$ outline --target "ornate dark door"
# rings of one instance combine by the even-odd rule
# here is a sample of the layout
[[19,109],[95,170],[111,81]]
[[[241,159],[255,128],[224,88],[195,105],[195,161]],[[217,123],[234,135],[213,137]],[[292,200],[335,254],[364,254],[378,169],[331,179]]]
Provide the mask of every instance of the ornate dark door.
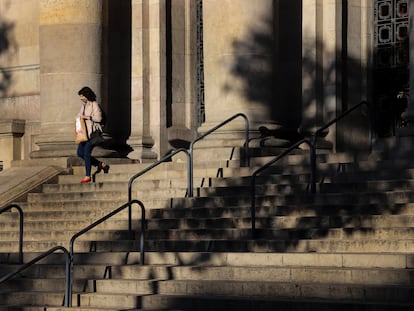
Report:
[[408,66],[409,62],[408,27],[409,29],[408,6],[408,0],[374,0],[374,75],[373,79],[374,83],[374,96],[376,128],[377,134],[381,137],[394,136],[396,127],[404,126],[400,116],[406,107],[406,99],[408,94],[409,72]]

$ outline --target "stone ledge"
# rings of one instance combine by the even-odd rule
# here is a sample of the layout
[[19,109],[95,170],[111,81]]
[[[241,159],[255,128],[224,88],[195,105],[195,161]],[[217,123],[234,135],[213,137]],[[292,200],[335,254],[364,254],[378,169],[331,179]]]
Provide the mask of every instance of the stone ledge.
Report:
[[0,208],[3,207],[12,202],[22,198],[29,192],[35,189],[44,183],[60,174],[64,171],[62,168],[54,166],[33,166],[29,167],[13,167],[0,172]]
[[25,121],[23,120],[0,120],[0,135],[21,136],[24,134],[25,130]]

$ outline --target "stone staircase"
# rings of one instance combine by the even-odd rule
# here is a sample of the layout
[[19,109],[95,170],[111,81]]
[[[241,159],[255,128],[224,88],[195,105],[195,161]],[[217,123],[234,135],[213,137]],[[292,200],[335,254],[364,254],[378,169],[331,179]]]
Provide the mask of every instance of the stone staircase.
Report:
[[[145,265],[139,265],[139,242],[128,240],[127,213],[123,212],[80,237],[75,246],[73,293],[73,309],[80,310],[296,310],[412,310],[414,306],[413,292],[414,240],[414,195],[412,190],[414,167],[410,162],[365,158],[355,161],[355,157],[344,154],[318,154],[318,194],[309,194],[309,167],[306,152],[297,152],[257,178],[256,201],[256,216],[257,240],[251,239],[250,174],[271,158],[263,149],[252,159],[250,168],[240,167],[238,156],[231,158],[205,152],[198,156],[195,167],[195,198],[186,198],[186,163],[181,159],[167,162],[141,177],[133,184],[133,197],[143,201],[147,211],[147,224]],[[26,202],[18,202],[25,212],[24,262],[57,245],[68,247],[70,238],[77,232],[127,201],[127,183],[130,177],[148,165],[112,163],[110,173],[98,175],[96,184],[79,185],[83,172],[82,166],[75,166],[70,174],[61,174],[55,182],[44,184],[39,191],[28,194]],[[63,310],[65,266],[64,256],[56,252],[15,278],[0,285],[0,310]],[[0,215],[0,276],[16,269],[18,226],[15,212]],[[134,229],[139,229],[140,212],[133,210]]]

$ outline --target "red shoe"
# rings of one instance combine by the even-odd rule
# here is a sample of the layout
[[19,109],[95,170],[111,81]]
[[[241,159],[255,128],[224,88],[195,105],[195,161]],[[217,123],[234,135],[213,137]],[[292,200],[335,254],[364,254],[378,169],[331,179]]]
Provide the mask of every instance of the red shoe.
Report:
[[91,177],[88,176],[86,177],[79,182],[81,183],[87,183],[91,182]]

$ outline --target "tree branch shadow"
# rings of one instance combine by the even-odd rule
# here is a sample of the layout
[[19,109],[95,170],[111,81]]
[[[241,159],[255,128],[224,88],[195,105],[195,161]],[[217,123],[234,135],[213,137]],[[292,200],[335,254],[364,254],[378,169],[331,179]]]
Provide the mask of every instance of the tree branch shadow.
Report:
[[[12,33],[14,28],[14,24],[2,19],[0,15],[0,61],[4,58],[6,58],[9,51],[13,50],[14,42],[12,38]],[[12,82],[12,74],[4,68],[0,63],[0,95],[5,94],[10,87]]]

